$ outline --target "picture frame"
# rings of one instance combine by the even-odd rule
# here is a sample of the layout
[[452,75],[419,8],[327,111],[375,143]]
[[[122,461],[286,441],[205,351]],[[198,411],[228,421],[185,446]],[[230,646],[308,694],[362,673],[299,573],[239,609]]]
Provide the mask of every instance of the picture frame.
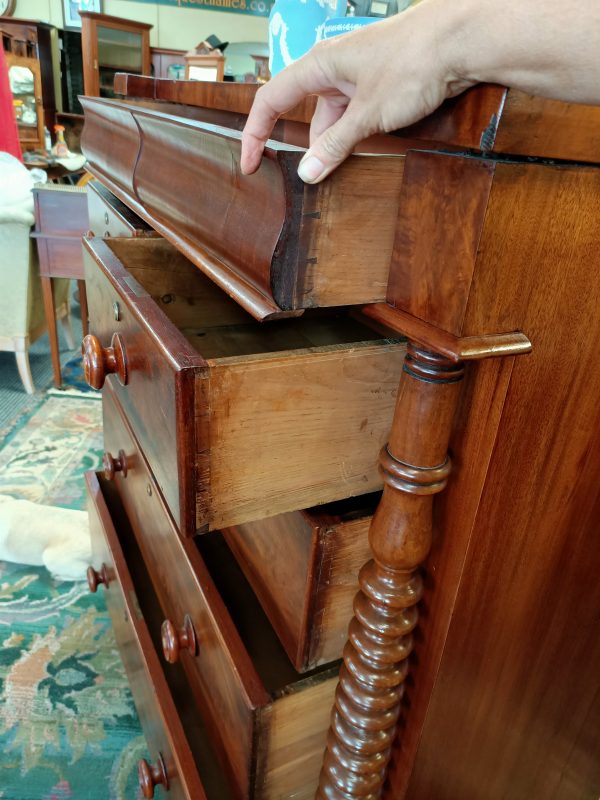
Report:
[[87,11],[101,13],[101,0],[62,0],[63,12],[64,30],[80,31],[82,27],[81,19],[79,15],[79,11]]

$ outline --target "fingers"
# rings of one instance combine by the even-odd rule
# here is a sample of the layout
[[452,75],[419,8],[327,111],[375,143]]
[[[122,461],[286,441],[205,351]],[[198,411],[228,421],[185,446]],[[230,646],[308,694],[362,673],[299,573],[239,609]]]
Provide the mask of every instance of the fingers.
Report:
[[353,106],[352,100],[347,109],[337,121],[331,125],[312,143],[310,148],[300,162],[297,173],[304,182],[313,184],[321,181],[335,169],[353,150],[357,143],[368,136],[371,132],[364,110]]
[[343,94],[337,94],[333,96],[323,96],[319,97],[310,125],[310,146],[332,125],[338,121],[345,111],[351,98]]
[[258,169],[266,140],[268,139],[279,116],[300,103],[308,94],[317,94],[333,88],[321,67],[313,50],[306,56],[289,66],[260,88],[256,94],[254,102],[242,133],[241,169],[244,174],[250,174]]
[[[266,141],[269,137],[278,118],[287,108],[277,108],[272,105],[268,92],[266,98],[262,92],[266,87],[270,89],[279,76],[275,77],[272,81],[259,89],[256,95],[242,134],[241,169],[243,174],[251,174],[258,169]],[[290,106],[288,100],[285,105],[293,108],[294,103]],[[282,99],[276,94],[275,99]]]

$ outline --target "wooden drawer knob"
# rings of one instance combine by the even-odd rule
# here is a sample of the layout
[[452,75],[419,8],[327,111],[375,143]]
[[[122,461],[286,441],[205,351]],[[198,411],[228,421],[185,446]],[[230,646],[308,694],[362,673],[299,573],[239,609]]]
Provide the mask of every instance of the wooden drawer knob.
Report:
[[102,460],[104,476],[108,481],[113,480],[116,472],[122,472],[124,478],[127,476],[127,458],[123,450],[119,450],[118,456],[115,459],[110,452],[105,452]]
[[165,659],[170,663],[176,663],[179,659],[182,650],[187,650],[192,655],[196,655],[198,651],[197,639],[192,621],[189,615],[185,615],[183,626],[180,630],[177,630],[174,624],[168,619],[163,622],[161,628],[161,632],[162,646]]
[[90,565],[87,570],[87,578],[89,589],[91,593],[96,593],[99,585],[104,584],[107,588],[109,584],[108,569],[106,564],[102,564],[100,571],[97,571]]
[[120,334],[115,333],[112,337],[110,347],[103,348],[98,338],[90,333],[84,337],[82,344],[83,368],[86,381],[93,389],[101,389],[108,374],[115,374],[122,385],[127,385],[127,362],[123,340]]
[[169,787],[168,777],[162,756],[159,754],[154,764],[149,764],[146,759],[141,759],[138,763],[138,775],[139,785],[144,798],[154,798],[154,787],[158,785],[162,785],[166,791]]

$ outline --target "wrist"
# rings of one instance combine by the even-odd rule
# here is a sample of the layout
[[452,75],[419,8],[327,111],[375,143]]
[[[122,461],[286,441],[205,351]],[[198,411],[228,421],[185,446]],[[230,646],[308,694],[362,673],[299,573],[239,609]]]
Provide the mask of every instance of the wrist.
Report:
[[481,6],[486,4],[484,0],[456,0],[451,3],[440,3],[439,14],[444,16],[445,59],[449,76],[452,81],[458,83],[474,83],[480,81],[479,72],[479,51],[482,45],[481,37],[485,34],[480,23]]
[[483,0],[424,0],[415,9],[420,9],[428,15],[427,23],[435,32],[435,45],[441,76],[447,87],[447,96],[455,96],[469,86],[486,79],[480,77],[480,48],[486,48],[485,31],[481,30],[481,6],[489,4]]

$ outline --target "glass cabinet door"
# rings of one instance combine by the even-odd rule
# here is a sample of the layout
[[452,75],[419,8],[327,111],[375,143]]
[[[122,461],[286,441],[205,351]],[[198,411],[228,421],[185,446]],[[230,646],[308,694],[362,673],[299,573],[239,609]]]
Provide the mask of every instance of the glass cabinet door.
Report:
[[40,146],[40,129],[43,130],[43,114],[41,94],[41,81],[38,61],[32,59],[7,55],[8,72],[15,116],[17,122],[20,142],[25,145],[29,143],[34,146]]
[[143,69],[142,34],[137,32],[122,30],[106,26],[98,25],[97,30],[98,66],[100,77],[100,96],[113,96],[113,81],[115,72],[119,71],[133,73],[141,73]]

